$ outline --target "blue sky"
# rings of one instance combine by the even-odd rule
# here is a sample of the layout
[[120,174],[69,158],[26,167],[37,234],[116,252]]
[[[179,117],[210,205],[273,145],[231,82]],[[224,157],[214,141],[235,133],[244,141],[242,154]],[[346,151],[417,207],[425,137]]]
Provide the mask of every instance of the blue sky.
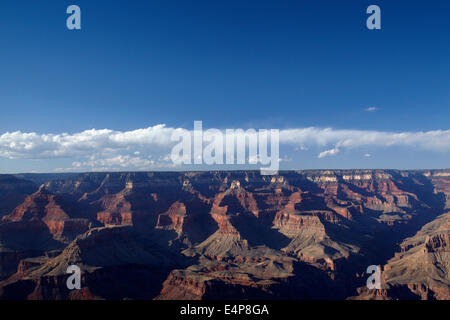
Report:
[[[331,156],[317,157],[321,153],[343,143],[336,137],[324,145],[298,137],[299,144],[281,144],[282,168],[447,168],[450,151],[449,125],[450,109],[450,3],[446,1],[356,1],[248,1],[244,0],[210,1],[128,1],[42,0],[38,1],[2,0],[0,6],[0,172],[110,169],[115,170],[163,169],[164,147],[142,146],[109,154],[110,159],[120,157],[119,167],[97,151],[103,145],[95,144],[95,150],[45,153],[46,135],[52,135],[53,142],[64,133],[72,136],[91,129],[125,133],[162,124],[169,128],[192,129],[194,120],[201,120],[206,128],[276,128],[281,130],[310,127],[335,130],[356,130],[356,137],[369,130],[381,133],[419,133],[441,130],[431,141],[419,137],[384,145],[379,140],[375,143],[356,143]],[[82,31],[69,31],[66,27],[66,7],[72,4],[80,5],[82,13]],[[366,9],[372,3],[381,7],[382,31],[366,29]],[[17,151],[16,144],[21,142],[27,151]],[[6,136],[19,130],[22,135]]]

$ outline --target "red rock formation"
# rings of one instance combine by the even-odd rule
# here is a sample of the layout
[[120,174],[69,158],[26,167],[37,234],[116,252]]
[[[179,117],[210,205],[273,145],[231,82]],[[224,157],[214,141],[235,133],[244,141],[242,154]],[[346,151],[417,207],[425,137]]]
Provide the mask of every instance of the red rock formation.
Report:
[[132,218],[131,203],[126,200],[124,192],[112,195],[107,195],[101,198],[100,202],[102,206],[105,210],[97,213],[97,220],[106,225],[132,225],[133,223]]
[[20,205],[9,215],[3,217],[3,222],[10,222],[27,221],[40,220],[45,223],[48,229],[55,239],[65,239],[70,241],[74,239],[76,235],[83,233],[89,229],[89,221],[86,219],[72,219],[63,209],[60,202],[61,198],[47,191],[44,186],[41,186],[39,190],[26,198],[24,202]]
[[76,236],[81,234],[89,230],[91,223],[88,219],[66,219],[64,220],[46,220],[45,223],[49,229],[51,234],[58,239],[66,239],[73,240]]
[[439,299],[446,300],[450,299],[450,278],[449,274],[450,268],[450,228],[448,223],[450,218],[450,214],[447,213],[427,224],[413,237],[405,239],[401,246],[402,250],[398,253],[383,267],[382,278],[383,281],[381,290],[369,290],[363,287],[359,289],[359,294],[358,299],[398,299],[403,297],[421,299],[425,300],[432,299]]
[[160,229],[171,230],[181,233],[183,228],[184,219],[186,215],[186,207],[183,203],[177,201],[177,202],[173,203],[169,209],[169,210],[164,213],[158,215],[157,225],[156,227]]
[[69,217],[57,202],[55,198],[55,195],[51,194],[42,186],[37,192],[29,196],[25,199],[24,203],[18,206],[11,214],[4,217],[3,221],[7,222],[18,221],[24,221],[28,220],[37,219],[44,221],[53,220],[61,220],[69,218]]
[[279,212],[276,216],[273,223],[275,228],[279,229],[283,233],[287,235],[296,235],[300,232],[304,230],[321,233],[325,232],[324,226],[320,220],[317,216],[306,216],[283,212]]

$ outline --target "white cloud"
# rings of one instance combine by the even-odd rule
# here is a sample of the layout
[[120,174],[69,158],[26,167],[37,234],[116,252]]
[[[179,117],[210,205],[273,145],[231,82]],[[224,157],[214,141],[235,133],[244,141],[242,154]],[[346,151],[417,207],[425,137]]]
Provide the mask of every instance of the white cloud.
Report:
[[[107,170],[111,168],[124,169],[136,169],[143,170],[158,167],[169,167],[173,164],[168,160],[171,149],[176,143],[170,140],[174,132],[184,132],[188,130],[181,128],[173,128],[162,125],[157,125],[152,127],[128,131],[117,131],[106,129],[92,129],[77,133],[41,134],[30,132],[26,133],[19,131],[0,134],[0,158],[17,159],[49,159],[62,158],[71,160],[72,168],[79,170],[98,168]],[[340,130],[329,128],[307,127],[280,130],[280,144],[303,150],[319,149],[318,154],[319,158],[336,155],[346,149],[384,147],[404,147],[419,150],[450,152],[450,130],[441,130],[409,132],[397,132],[366,130]]]
[[378,108],[376,107],[369,107],[365,109],[365,111],[370,112],[374,112],[378,110]]
[[[295,145],[316,146],[329,149],[338,149],[364,147],[405,147],[414,148],[418,150],[425,150],[442,151],[446,152],[450,151],[450,130],[437,130],[424,132],[420,131],[416,132],[396,132],[363,130],[337,130],[330,128],[322,128],[311,127],[307,128],[280,130],[280,143],[292,144]],[[336,150],[325,154],[328,155],[337,153]]]
[[94,159],[74,165],[77,167],[95,167],[99,166],[104,167],[112,167],[121,168],[132,167],[141,168],[150,167],[155,164],[155,161],[146,159],[143,159],[139,157],[132,157],[128,155],[118,155],[110,158]]
[[336,148],[331,149],[323,151],[324,152],[319,153],[318,158],[323,158],[327,156],[330,156],[338,154],[340,152],[339,148],[336,147]]
[[72,168],[58,168],[56,171],[104,171],[110,171],[112,170],[117,171],[130,169],[139,170],[150,170],[158,168],[174,168],[178,166],[167,162],[168,156],[161,157],[158,161],[150,159],[146,159],[139,157],[135,157],[128,155],[118,155],[108,158],[99,158],[91,157],[89,160],[81,162],[76,161],[72,163]]
[[277,162],[291,162],[292,160],[292,158],[286,155],[285,155],[277,160],[279,161]]
[[168,128],[164,125],[156,125],[156,126],[124,132],[105,129],[100,130],[94,129],[84,131],[79,133],[71,134],[64,133],[58,134],[48,134],[26,133],[19,131],[0,135],[0,157],[11,158],[26,158],[39,159],[63,157],[73,157],[101,153],[114,152],[120,150],[125,150],[145,148],[152,146],[156,146],[165,147],[171,144],[170,138],[173,131],[178,129]]

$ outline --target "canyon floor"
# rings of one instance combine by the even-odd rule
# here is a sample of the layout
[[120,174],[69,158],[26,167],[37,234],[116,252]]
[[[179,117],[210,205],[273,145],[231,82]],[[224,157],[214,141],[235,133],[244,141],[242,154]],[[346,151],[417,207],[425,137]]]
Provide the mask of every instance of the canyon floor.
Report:
[[[450,170],[309,170],[305,171],[281,171],[275,176],[263,176],[257,171],[179,172],[148,172],[0,175],[0,299],[76,299],[170,299],[409,299],[450,299]],[[382,266],[381,289],[368,290],[366,268],[371,265]],[[69,265],[76,265],[82,270],[81,289],[69,290],[66,285]]]

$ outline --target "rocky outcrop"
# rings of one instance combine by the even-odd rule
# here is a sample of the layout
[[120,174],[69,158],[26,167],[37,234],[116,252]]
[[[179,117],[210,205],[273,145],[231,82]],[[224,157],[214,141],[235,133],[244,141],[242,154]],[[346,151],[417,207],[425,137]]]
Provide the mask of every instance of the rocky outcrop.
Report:
[[448,171],[433,171],[429,172],[425,172],[424,175],[430,178],[432,183],[435,188],[435,192],[444,194],[446,200],[445,205],[445,209],[450,209],[450,172]]
[[157,225],[156,227],[160,229],[169,230],[173,230],[180,234],[183,229],[184,219],[186,215],[186,206],[182,203],[178,201],[171,205],[171,206],[167,212],[158,215]]
[[50,232],[56,239],[60,239],[65,242],[71,241],[71,240],[75,239],[77,235],[81,234],[89,230],[92,224],[88,219],[65,219],[63,220],[49,220],[45,221],[45,225],[46,224]]
[[87,219],[72,218],[62,207],[65,206],[64,199],[47,191],[43,184],[35,193],[27,197],[24,202],[17,207],[11,214],[3,217],[3,222],[6,223],[23,221],[33,221],[38,220],[43,222],[55,239],[67,242],[72,240],[78,235],[85,232],[89,229],[90,223]]
[[123,193],[119,193],[112,195],[107,195],[103,197],[99,200],[101,207],[105,209],[97,213],[97,220],[105,225],[133,225],[132,217],[131,202],[127,201]]
[[425,226],[414,236],[405,240],[401,245],[401,252],[397,253],[383,268],[382,277],[383,282],[381,290],[369,290],[363,287],[359,289],[360,295],[356,298],[363,299],[399,299],[403,298],[414,299],[435,299],[446,300],[450,299],[450,278],[449,274],[450,268],[450,213],[446,213]]
[[37,219],[45,221],[48,220],[61,220],[69,218],[66,212],[65,213],[55,196],[47,191],[44,186],[41,186],[38,191],[26,198],[24,202],[20,205],[9,215],[3,217],[3,221],[7,222],[18,221],[27,221]]

